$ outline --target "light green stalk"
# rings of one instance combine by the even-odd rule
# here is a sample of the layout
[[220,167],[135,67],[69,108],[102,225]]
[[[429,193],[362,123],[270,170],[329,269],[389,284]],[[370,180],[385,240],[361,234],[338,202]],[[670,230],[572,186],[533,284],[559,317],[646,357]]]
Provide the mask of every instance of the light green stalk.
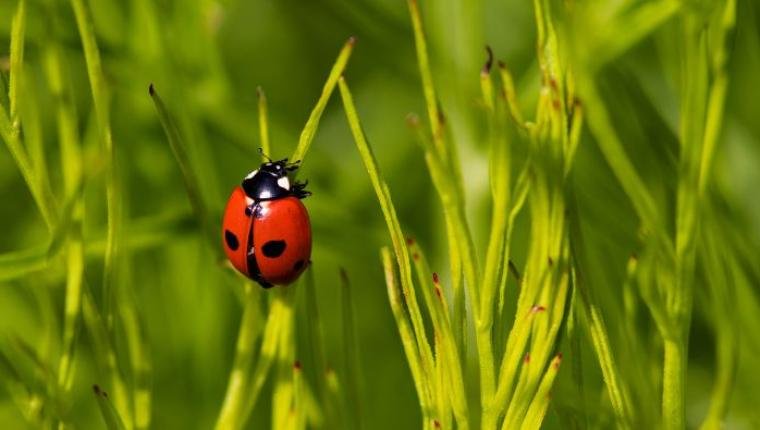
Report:
[[291,161],[302,161],[313,140],[317,130],[321,116],[334,89],[342,75],[349,60],[356,41],[355,37],[351,37],[345,44],[341,50],[333,66],[325,83],[319,98],[308,119],[300,135],[298,144],[290,158]]
[[412,279],[411,267],[409,261],[409,254],[396,212],[391,199],[389,189],[383,179],[374,156],[361,127],[352,96],[345,80],[341,77],[339,85],[345,112],[358,150],[366,168],[380,204],[391,238],[400,274],[401,285],[415,336],[425,378],[431,379],[434,371],[433,357],[424,327],[421,313],[417,301]]
[[431,400],[431,395],[422,366],[420,355],[408,317],[403,308],[403,301],[401,291],[399,287],[391,252],[387,247],[382,247],[381,252],[381,257],[391,309],[398,328],[403,348],[408,362],[420,404],[423,418],[423,428],[428,428],[433,418],[433,406]]
[[265,157],[270,155],[271,149],[269,137],[268,114],[268,110],[267,99],[263,88],[259,87],[257,88],[258,106],[258,120],[260,141],[262,156],[262,161],[267,161]]
[[33,164],[21,139],[21,119],[19,113],[19,95],[22,90],[23,80],[22,82],[26,20],[26,0],[20,0],[11,27],[10,66],[9,104],[10,112],[6,111],[4,107],[0,106],[0,136],[5,142],[26,183],[39,210],[49,230],[52,230],[56,223],[55,202],[47,182],[38,178],[43,172],[36,172]]
[[347,275],[345,271],[341,269],[341,303],[342,325],[343,357],[346,368],[346,377],[348,400],[349,415],[350,419],[349,424],[350,428],[360,430],[363,426],[361,419],[363,407],[360,396],[360,362],[356,331],[354,319],[354,313],[351,294],[351,286]]

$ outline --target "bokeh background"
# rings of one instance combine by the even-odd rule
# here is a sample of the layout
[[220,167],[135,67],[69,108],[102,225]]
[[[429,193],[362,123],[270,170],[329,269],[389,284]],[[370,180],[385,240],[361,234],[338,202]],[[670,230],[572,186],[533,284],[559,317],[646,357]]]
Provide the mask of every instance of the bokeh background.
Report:
[[[122,180],[128,255],[122,285],[133,291],[152,362],[153,424],[155,428],[210,428],[214,423],[224,396],[241,314],[240,280],[230,275],[195,226],[178,167],[169,147],[147,90],[153,82],[180,126],[213,216],[219,220],[230,189],[259,164],[256,87],[263,87],[269,101],[273,159],[289,156],[341,45],[353,35],[358,41],[346,73],[368,136],[388,182],[404,229],[419,241],[446,282],[446,244],[439,203],[424,165],[423,154],[404,122],[409,112],[425,113],[406,2],[400,0],[322,1],[90,0],[91,9],[112,104],[112,123],[118,175]],[[375,196],[354,146],[337,96],[329,104],[301,172],[314,195],[305,200],[314,228],[313,266],[326,336],[325,350],[331,363],[342,372],[339,268],[345,268],[351,281],[360,359],[360,402],[363,421],[368,429],[417,428],[421,416],[388,302],[377,250],[389,241]],[[485,43],[514,71],[522,104],[529,112],[538,91],[533,13],[530,2],[515,0],[448,1],[422,2],[436,82],[462,157],[468,196],[468,211],[479,250],[485,249],[489,210],[486,141],[478,97],[478,73],[485,59]],[[106,212],[100,149],[81,43],[68,1],[28,0],[24,98],[37,102],[49,178],[58,193],[62,179],[52,96],[44,69],[46,45],[60,43],[86,155],[84,238],[86,252],[85,278],[98,299],[102,278]],[[632,159],[653,189],[672,187],[672,156],[677,128],[677,89],[672,78],[678,59],[666,28],[643,41],[601,73],[601,84]],[[729,66],[730,87],[715,173],[720,188],[750,247],[760,239],[760,89],[760,8],[754,1],[740,1]],[[592,140],[583,139],[574,170],[594,259],[609,290],[600,296],[613,338],[623,334],[614,327],[621,299],[617,289],[636,241],[637,221],[629,203]],[[63,308],[64,265],[55,260],[23,276],[4,276],[0,282],[0,336],[24,338],[42,358],[57,357]],[[48,232],[8,150],[0,149],[0,255],[41,246],[49,240]],[[690,350],[688,421],[696,425],[704,414],[712,382],[714,336],[704,314],[696,310]],[[737,385],[729,420],[737,428],[758,428],[760,416],[753,404],[760,378],[757,368],[758,336],[744,338]],[[83,331],[78,340],[76,375],[72,396],[72,415],[81,428],[100,428],[101,420],[90,386],[99,380],[87,335]],[[11,22],[17,1],[1,0],[0,5],[0,72],[7,83]],[[0,421],[4,428],[24,428],[27,424],[6,389],[0,389]],[[592,394],[588,404],[606,405],[598,366],[590,359],[584,376]],[[269,396],[266,387],[249,427],[268,428]],[[557,410],[565,403],[561,393],[568,382],[561,380],[546,427],[561,428]],[[610,407],[599,406],[586,411],[602,427]],[[752,315],[760,288],[756,283],[741,315]],[[518,262],[524,257],[526,234],[517,231],[515,257]],[[303,319],[299,317],[299,342],[303,345]]]

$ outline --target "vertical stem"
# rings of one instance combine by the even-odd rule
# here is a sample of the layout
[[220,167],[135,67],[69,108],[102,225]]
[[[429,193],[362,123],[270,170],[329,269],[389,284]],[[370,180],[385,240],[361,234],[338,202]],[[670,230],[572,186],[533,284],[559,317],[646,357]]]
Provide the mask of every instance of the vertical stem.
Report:
[[233,369],[230,374],[224,402],[217,424],[218,429],[223,424],[228,428],[233,428],[243,423],[238,423],[237,419],[241,414],[249,389],[250,374],[253,360],[255,342],[261,329],[260,325],[261,321],[259,306],[259,294],[253,290],[254,286],[247,282],[246,287],[246,300],[237,341]]
[[663,422],[663,428],[670,430],[680,430],[685,428],[684,403],[685,381],[686,357],[685,345],[682,341],[673,339],[667,339],[664,344],[663,394],[662,402]]

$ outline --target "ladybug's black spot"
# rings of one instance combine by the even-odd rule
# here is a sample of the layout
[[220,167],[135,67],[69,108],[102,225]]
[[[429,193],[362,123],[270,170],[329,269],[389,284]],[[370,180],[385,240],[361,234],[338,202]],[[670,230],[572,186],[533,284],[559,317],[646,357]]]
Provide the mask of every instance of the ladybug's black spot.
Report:
[[304,260],[299,260],[294,264],[293,269],[293,271],[298,272],[303,268],[305,263]]
[[269,258],[276,258],[280,256],[284,252],[286,248],[286,242],[283,240],[273,240],[267,242],[262,246],[262,250],[264,255]]
[[236,251],[239,247],[239,243],[238,239],[235,234],[228,230],[225,230],[224,234],[225,238],[225,241],[227,245],[231,250]]

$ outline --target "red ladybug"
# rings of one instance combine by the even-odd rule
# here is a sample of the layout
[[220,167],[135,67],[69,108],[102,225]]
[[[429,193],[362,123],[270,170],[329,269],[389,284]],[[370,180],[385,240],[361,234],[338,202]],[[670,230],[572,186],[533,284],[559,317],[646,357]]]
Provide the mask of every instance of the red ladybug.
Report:
[[287,285],[296,280],[310,262],[311,246],[311,231],[308,213],[301,200],[311,194],[305,188],[306,182],[290,182],[287,174],[298,169],[298,162],[290,163],[284,160],[265,162],[244,178],[240,186],[234,188],[225,208],[222,232],[224,249],[230,261],[236,269],[265,288],[269,288],[275,285]]

